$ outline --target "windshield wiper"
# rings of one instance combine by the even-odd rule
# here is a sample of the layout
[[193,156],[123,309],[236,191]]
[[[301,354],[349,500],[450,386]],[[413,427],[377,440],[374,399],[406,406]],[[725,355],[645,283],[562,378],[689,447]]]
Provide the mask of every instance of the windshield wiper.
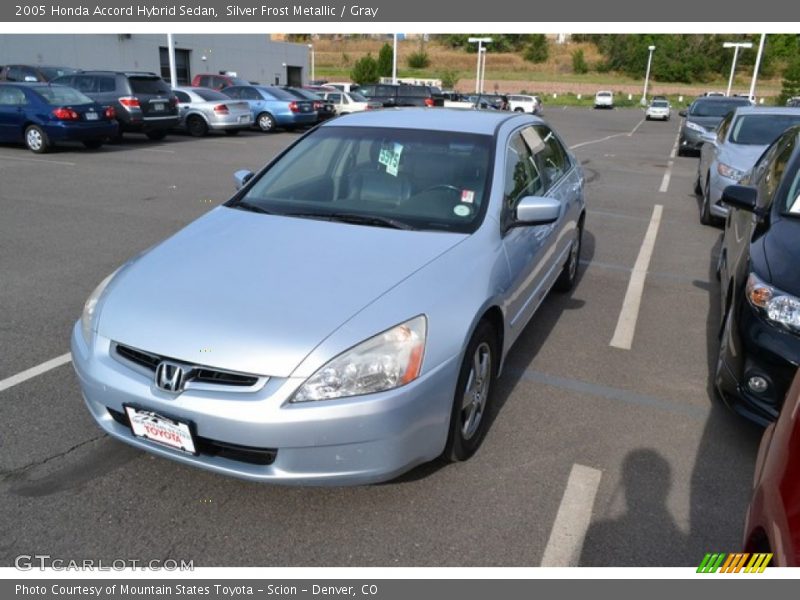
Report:
[[336,213],[284,213],[285,216],[307,218],[311,218],[349,223],[406,230],[410,230],[414,228],[405,222],[387,217],[370,215],[362,215],[354,213],[334,212]]
[[260,206],[250,202],[243,200],[238,200],[232,207],[239,208],[252,212],[263,214],[274,214],[266,209],[265,209]]

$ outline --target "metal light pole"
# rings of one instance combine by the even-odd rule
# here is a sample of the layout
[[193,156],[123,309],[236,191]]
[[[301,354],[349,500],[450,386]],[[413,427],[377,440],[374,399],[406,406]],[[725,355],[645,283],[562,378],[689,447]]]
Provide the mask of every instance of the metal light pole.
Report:
[[740,48],[751,48],[753,43],[747,42],[725,42],[723,45],[724,48],[734,48],[734,55],[727,89],[726,96],[730,96],[736,65],[738,54]]
[[641,103],[643,106],[647,104],[647,93],[653,53],[656,47],[653,44],[648,47],[649,52],[643,91],[643,95],[641,101]]
[[397,85],[397,54],[398,34],[394,32],[393,37],[393,54],[392,77],[392,83]]
[[485,72],[486,64],[487,48],[483,47],[480,51],[481,56],[482,54],[481,63],[480,90],[480,92],[482,95],[485,91]]
[[172,88],[177,87],[176,62],[175,64],[175,52],[173,35],[170,33],[167,34],[168,42],[168,54],[170,74],[170,83]]
[[310,49],[311,69],[311,81],[310,83],[316,80],[315,75],[315,55],[314,48],[313,44],[308,44],[308,48]]
[[477,71],[476,72],[476,94],[480,94],[481,80],[481,53],[484,43],[492,43],[492,37],[484,37],[480,38],[476,37],[471,37],[467,39],[469,43],[478,43]]
[[755,89],[759,70],[763,52],[765,44],[766,34],[761,34],[761,37],[755,65],[750,89],[749,96],[751,102],[755,103]]

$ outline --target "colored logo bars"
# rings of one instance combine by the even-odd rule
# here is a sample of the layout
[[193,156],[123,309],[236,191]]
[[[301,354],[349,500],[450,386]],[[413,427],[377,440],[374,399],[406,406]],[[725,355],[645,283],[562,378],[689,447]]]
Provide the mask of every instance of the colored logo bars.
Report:
[[698,573],[738,573],[741,571],[745,573],[763,573],[773,557],[773,553],[735,553],[731,554],[721,553],[706,553],[697,570]]

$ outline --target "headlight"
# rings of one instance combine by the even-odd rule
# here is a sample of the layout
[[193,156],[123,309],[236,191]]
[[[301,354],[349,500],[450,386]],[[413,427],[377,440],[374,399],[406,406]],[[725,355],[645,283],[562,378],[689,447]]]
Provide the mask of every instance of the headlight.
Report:
[[396,388],[411,382],[419,376],[425,347],[426,335],[426,318],[421,315],[366,340],[330,361],[314,373],[297,391],[291,401],[300,402],[331,399],[380,392]]
[[96,309],[99,301],[108,285],[120,269],[117,269],[103,280],[95,289],[86,300],[81,318],[81,324],[83,337],[87,344],[91,344],[92,333],[96,326]]
[[755,274],[751,273],[748,278],[746,289],[746,295],[749,302],[771,321],[796,332],[800,332],[800,299],[767,284],[758,278]]
[[738,182],[746,173],[746,172],[735,168],[729,165],[719,162],[717,168],[718,174],[726,178],[734,180]]
[[706,131],[707,130],[703,127],[693,122],[687,120],[686,125],[687,129],[702,133]]

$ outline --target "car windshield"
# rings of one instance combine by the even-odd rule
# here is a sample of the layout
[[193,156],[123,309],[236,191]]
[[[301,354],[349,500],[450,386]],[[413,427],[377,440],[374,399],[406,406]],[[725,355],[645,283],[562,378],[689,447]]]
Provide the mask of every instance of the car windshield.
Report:
[[235,207],[239,202],[250,209],[254,206],[267,212],[298,217],[354,221],[356,217],[361,224],[470,233],[479,226],[488,197],[493,140],[491,136],[453,132],[367,127],[332,127],[328,126],[304,137],[255,181],[245,194],[230,203]]
[[44,86],[35,88],[35,92],[45,99],[46,102],[51,105],[69,105],[90,104],[94,102],[92,99],[75,89],[65,86],[55,85],[44,87]]
[[610,97],[612,94],[609,92],[598,92],[596,95],[599,97]]
[[731,130],[729,141],[736,144],[751,145],[768,145],[787,129],[792,126],[800,123],[800,112],[793,114],[772,114],[742,115],[735,122]]
[[657,108],[667,108],[669,105],[667,101],[653,101],[652,103],[652,107]]
[[350,99],[356,102],[368,102],[367,98],[361,94],[357,92],[350,92],[349,95]]
[[740,106],[748,105],[749,101],[705,101],[701,100],[695,102],[690,109],[689,115],[696,117],[723,117],[729,112]]
[[40,71],[48,81],[62,76],[69,75],[73,74],[78,72],[77,69],[62,67],[39,67]]
[[231,98],[220,92],[214,90],[206,89],[196,88],[192,90],[192,91],[204,100],[209,101],[227,101]]

